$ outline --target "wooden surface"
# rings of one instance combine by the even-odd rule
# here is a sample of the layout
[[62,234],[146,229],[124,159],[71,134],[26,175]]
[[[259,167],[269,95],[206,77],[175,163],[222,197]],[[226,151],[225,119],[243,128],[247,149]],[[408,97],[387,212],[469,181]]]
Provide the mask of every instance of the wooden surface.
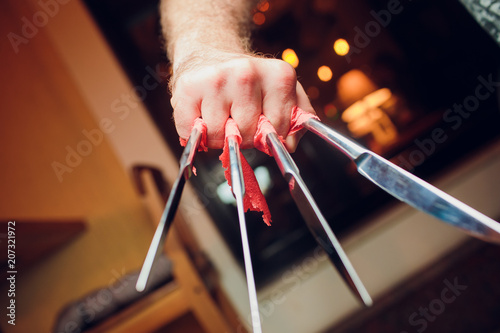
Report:
[[[3,188],[0,192],[0,220],[5,221],[16,219],[18,223],[30,221],[71,221],[77,219],[86,220],[87,228],[81,235],[51,255],[42,258],[30,268],[21,271],[18,276],[16,298],[18,304],[15,328],[0,320],[0,329],[4,332],[50,332],[59,311],[66,305],[78,299],[90,291],[109,286],[125,274],[140,267],[153,234],[155,217],[147,212],[122,164],[118,160],[104,133],[102,138],[88,146],[88,133],[113,131],[112,126],[103,126],[104,116],[95,116],[94,108],[109,109],[111,101],[122,93],[129,93],[132,88],[123,74],[96,72],[86,68],[83,73],[93,86],[99,86],[99,105],[84,98],[81,83],[68,66],[74,57],[74,53],[63,54],[52,42],[49,30],[57,26],[63,35],[65,26],[84,21],[75,28],[97,33],[80,2],[71,2],[59,6],[57,14],[31,38],[16,49],[9,42],[1,44],[1,56],[0,68],[2,72],[0,105],[2,109],[0,125],[0,182]],[[195,318],[205,332],[227,332],[232,331],[191,262],[190,254],[179,247],[174,240],[168,244],[177,273],[174,291],[167,286],[148,298],[138,302],[111,321],[105,332],[133,328],[133,332],[153,331],[160,328],[173,318]],[[22,2],[11,0],[0,2],[0,32],[5,36],[12,32],[22,36],[23,18],[29,21],[41,10],[38,0]],[[68,50],[72,44],[91,44],[88,49],[93,49],[96,35],[81,41],[69,35],[64,39]],[[100,85],[102,75],[124,89],[118,93],[108,91],[110,85]],[[77,157],[72,152],[86,146],[88,152]],[[115,122],[116,128],[130,126],[130,122]],[[102,60],[93,52],[89,53],[95,63]],[[22,251],[36,250],[24,242]],[[224,310],[230,311],[229,302],[225,302]],[[198,256],[195,261],[201,263],[204,259]],[[224,295],[218,292],[218,299],[224,299]],[[54,169],[55,162],[63,171]],[[1,291],[2,302],[6,293]],[[165,292],[169,292],[169,297],[163,297]],[[61,229],[71,228],[69,224]],[[42,225],[33,228],[44,229]]]
[[[192,316],[201,332],[215,333],[236,331],[237,327],[234,320],[229,321],[222,310],[220,305],[216,303],[202,277],[197,270],[177,229],[183,225],[181,218],[177,218],[171,226],[164,246],[166,254],[173,261],[173,281],[148,295],[85,332],[92,333],[158,332],[168,332],[170,326],[183,327],[187,331],[187,321],[183,324],[176,322],[187,316]],[[138,184],[142,184],[145,202],[151,216],[152,224],[156,225],[162,215],[165,202],[164,197],[159,191],[152,173],[144,170],[137,178]],[[192,253],[196,253],[196,245],[191,243]],[[186,232],[184,232],[185,238],[192,240]],[[245,332],[242,326],[239,332]]]
[[[90,147],[91,151],[69,165],[66,160],[71,149],[81,148],[88,139],[84,133],[100,129],[101,119],[94,119],[84,98],[46,32],[51,24],[63,17],[72,21],[67,10],[74,2],[59,6],[57,15],[49,17],[49,21],[15,50],[6,37],[10,32],[23,36],[23,25],[42,10],[38,1],[0,1],[0,33],[3,37],[0,46],[0,110],[0,221],[15,220],[20,224],[24,221],[59,221],[86,220],[87,230],[59,251],[28,268],[18,271],[16,283],[16,327],[8,325],[4,319],[0,321],[2,332],[49,332],[59,311],[68,303],[95,289],[108,286],[126,273],[136,269],[141,265],[153,232],[146,212],[132,185],[128,176],[116,157],[105,136]],[[20,251],[36,251],[19,236],[16,248]],[[71,169],[59,177],[52,166],[55,161]],[[0,301],[5,303],[6,293],[2,287],[0,294]],[[100,75],[88,73],[98,81]]]

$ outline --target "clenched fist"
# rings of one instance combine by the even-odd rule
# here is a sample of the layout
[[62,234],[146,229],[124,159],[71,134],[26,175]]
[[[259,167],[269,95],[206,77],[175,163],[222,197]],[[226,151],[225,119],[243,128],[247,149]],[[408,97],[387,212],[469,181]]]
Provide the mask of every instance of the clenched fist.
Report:
[[[280,60],[263,58],[244,54],[238,54],[227,52],[213,51],[203,57],[193,57],[177,67],[172,80],[172,103],[176,128],[181,138],[186,138],[190,135],[192,125],[197,117],[202,117],[207,125],[207,143],[209,148],[222,148],[224,143],[224,127],[227,119],[231,117],[235,120],[243,138],[241,148],[252,148],[259,117],[262,113],[267,117],[279,135],[286,139],[290,124],[290,118],[293,107],[298,106],[307,112],[314,112],[302,87],[297,80],[295,70],[287,63]],[[287,141],[293,150],[294,143],[292,138]]]

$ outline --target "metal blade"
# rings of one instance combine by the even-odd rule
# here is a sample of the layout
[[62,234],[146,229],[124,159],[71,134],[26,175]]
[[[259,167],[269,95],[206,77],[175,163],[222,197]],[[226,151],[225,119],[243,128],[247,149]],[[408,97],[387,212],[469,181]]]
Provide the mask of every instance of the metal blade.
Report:
[[257,296],[250,251],[246,226],[246,222],[244,213],[243,198],[245,191],[244,181],[243,177],[239,147],[237,141],[232,138],[228,138],[228,143],[230,158],[230,168],[231,174],[232,190],[236,200],[242,243],[246,276],[250,305],[252,321],[253,333],[262,333],[258,301]]
[[489,242],[500,243],[500,224],[494,220],[477,211],[460,201],[399,167],[372,152],[367,152],[358,157],[355,161],[361,174],[392,195],[402,201],[455,227],[459,228],[465,232],[473,236]]
[[371,306],[373,302],[371,298],[329,225],[319,209],[312,196],[299,174],[299,171],[291,157],[275,133],[272,133],[267,136],[267,141],[279,167],[283,175],[289,184],[289,190],[301,213],[309,229],[319,244],[325,251],[329,258],[351,290],[366,306]]
[[303,123],[305,127],[351,158],[357,165],[360,173],[381,188],[400,200],[455,227],[459,228],[470,235],[491,243],[500,243],[500,224],[494,220],[477,211],[460,201],[374,153],[366,149],[327,126],[314,119],[310,119]]
[[193,129],[180,160],[180,169],[177,177],[172,187],[164,210],[161,218],[154,235],[140,273],[136,285],[136,290],[142,292],[146,287],[149,276],[154,263],[162,251],[164,242],[171,224],[173,220],[179,204],[182,192],[186,179],[190,177],[192,164],[193,160],[201,139],[201,133],[197,129]]

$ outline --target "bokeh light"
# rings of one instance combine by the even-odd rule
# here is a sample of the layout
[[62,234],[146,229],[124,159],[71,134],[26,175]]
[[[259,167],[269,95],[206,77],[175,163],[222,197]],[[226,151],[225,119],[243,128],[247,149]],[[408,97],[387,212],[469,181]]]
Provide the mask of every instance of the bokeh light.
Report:
[[310,99],[317,99],[319,96],[319,89],[317,87],[313,86],[312,86],[307,89],[306,93]]
[[332,118],[337,119],[339,115],[338,109],[336,106],[331,103],[330,103],[326,105],[325,105],[323,110],[325,115],[329,118]]
[[348,43],[345,39],[337,39],[334,43],[333,48],[336,54],[343,56],[349,53],[350,47]]
[[298,67],[299,61],[298,57],[293,49],[287,49],[283,51],[282,55],[282,59],[286,62],[290,64],[294,68]]
[[265,0],[262,1],[258,3],[260,4],[257,5],[257,9],[262,12],[265,12],[269,10],[270,6],[270,5],[269,1]]
[[253,16],[253,22],[257,25],[261,25],[265,23],[266,19],[265,15],[264,14],[260,12],[256,12]]
[[318,78],[322,81],[327,82],[331,80],[333,75],[332,70],[327,66],[323,66],[319,67],[317,72]]

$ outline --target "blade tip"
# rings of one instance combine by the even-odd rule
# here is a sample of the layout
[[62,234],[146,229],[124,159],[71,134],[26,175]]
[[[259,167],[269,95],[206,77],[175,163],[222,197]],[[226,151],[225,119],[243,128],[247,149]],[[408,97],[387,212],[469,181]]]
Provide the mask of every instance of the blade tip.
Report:
[[370,296],[366,296],[368,297],[363,298],[363,300],[362,300],[365,307],[367,307],[367,308],[372,306],[373,305],[373,301]]
[[140,293],[144,291],[145,289],[145,283],[143,282],[144,281],[138,280],[135,287],[136,291]]

